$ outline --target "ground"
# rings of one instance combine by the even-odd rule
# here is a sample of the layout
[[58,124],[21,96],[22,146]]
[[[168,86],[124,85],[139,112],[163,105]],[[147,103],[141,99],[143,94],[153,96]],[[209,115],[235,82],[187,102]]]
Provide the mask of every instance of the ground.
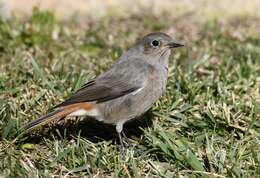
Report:
[[[259,177],[260,173],[260,133],[260,93],[260,23],[259,19],[251,16],[243,16],[221,20],[208,20],[203,22],[193,21],[191,15],[173,17],[166,14],[162,16],[144,14],[125,17],[105,17],[98,20],[71,21],[59,22],[51,12],[43,12],[35,9],[31,18],[25,19],[0,20],[0,27],[0,145],[0,176],[7,177],[121,177]],[[130,143],[124,159],[119,156],[119,147],[115,131],[112,126],[102,125],[88,118],[76,118],[67,120],[41,127],[24,134],[20,133],[19,128],[27,122],[40,116],[67,97],[85,83],[108,68],[119,56],[139,38],[152,31],[161,31],[170,34],[176,41],[185,44],[185,48],[175,50],[171,58],[167,91],[148,113],[138,120],[128,124],[125,128]]]

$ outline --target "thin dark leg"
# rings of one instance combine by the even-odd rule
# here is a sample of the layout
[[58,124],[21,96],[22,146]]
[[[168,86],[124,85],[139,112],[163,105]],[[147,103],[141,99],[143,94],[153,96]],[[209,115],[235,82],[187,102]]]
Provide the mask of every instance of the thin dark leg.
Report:
[[122,133],[123,132],[118,133],[118,135],[121,147],[125,147],[124,146],[123,140]]
[[120,132],[122,133],[123,140],[123,142],[124,140],[128,147],[130,144],[129,140],[124,131]]
[[125,156],[125,150],[124,141],[122,136],[122,132],[119,132],[118,135],[120,143],[120,155],[123,159]]

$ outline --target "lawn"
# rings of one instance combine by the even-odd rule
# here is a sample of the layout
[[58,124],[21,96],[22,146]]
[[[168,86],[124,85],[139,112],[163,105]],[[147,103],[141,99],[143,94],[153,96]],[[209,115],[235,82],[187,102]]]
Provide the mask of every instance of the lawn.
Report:
[[[205,22],[197,22],[186,16],[173,19],[167,16],[161,17],[147,15],[118,18],[107,17],[97,21],[88,19],[80,22],[72,20],[60,22],[51,12],[42,12],[35,10],[31,18],[25,19],[0,20],[0,177],[84,177],[220,177],[260,177],[260,32],[260,19],[245,16],[224,20],[209,20]],[[67,118],[66,120],[37,128],[25,134],[19,133],[19,128],[27,122],[37,118],[68,97],[85,83],[104,71],[129,47],[145,34],[156,31],[168,32],[178,42],[185,44],[185,48],[175,50],[171,58],[167,91],[148,113],[141,118],[126,125],[125,130],[130,142],[124,159],[119,156],[119,145],[114,127],[98,123],[90,118]]]

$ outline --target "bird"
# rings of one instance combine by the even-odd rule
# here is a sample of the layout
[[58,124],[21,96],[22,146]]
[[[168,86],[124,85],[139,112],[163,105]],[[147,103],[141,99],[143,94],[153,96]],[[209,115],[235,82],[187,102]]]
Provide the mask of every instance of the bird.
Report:
[[184,46],[184,45],[174,42],[171,36],[161,32],[155,32],[146,35],[135,44],[122,54],[108,70],[86,83],[78,90],[67,99],[61,103],[53,107],[53,111],[46,114],[26,124],[21,128],[24,130],[29,130],[37,126],[48,123],[48,122],[58,120],[68,117],[81,116],[89,116],[105,123],[114,125],[118,135],[121,146],[123,145],[123,137],[125,137],[123,130],[124,124],[129,121],[140,116],[150,109],[157,100],[162,96],[166,89],[168,74],[169,59],[173,49]]

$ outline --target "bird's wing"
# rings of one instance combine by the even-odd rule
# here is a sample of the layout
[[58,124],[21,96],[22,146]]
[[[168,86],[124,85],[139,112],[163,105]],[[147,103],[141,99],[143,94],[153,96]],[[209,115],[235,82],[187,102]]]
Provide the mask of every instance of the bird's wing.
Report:
[[62,103],[56,106],[57,107],[61,107],[66,106],[72,104],[84,102],[93,102],[93,101],[98,103],[103,102],[117,98],[130,93],[140,88],[141,87],[137,86],[130,85],[125,82],[120,81],[116,81],[112,79],[111,81],[107,80],[108,81],[102,81],[102,82],[94,80],[88,83],[78,91],[69,98]]
[[[128,94],[137,90],[143,87],[144,80],[145,76],[145,70],[141,70],[141,68],[132,65],[127,63],[119,64],[115,67],[110,70],[99,77],[89,82],[84,85],[74,94],[71,97],[55,107],[55,108],[59,107],[63,107],[72,104],[84,102],[94,102],[99,103],[114,99]],[[134,68],[135,72],[132,69]]]

